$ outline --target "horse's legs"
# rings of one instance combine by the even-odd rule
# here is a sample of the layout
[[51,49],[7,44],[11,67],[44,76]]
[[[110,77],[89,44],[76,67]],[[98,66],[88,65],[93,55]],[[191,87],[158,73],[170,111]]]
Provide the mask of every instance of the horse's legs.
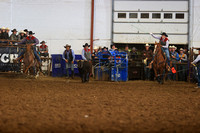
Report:
[[153,67],[155,76],[157,81],[158,78],[158,74],[156,68],[157,67]]
[[160,80],[160,84],[163,84],[164,82],[164,76],[165,78],[164,74],[165,70],[164,72],[165,68],[164,70],[165,66],[163,66],[163,67],[160,71],[160,75],[161,73],[160,77],[161,79]]
[[32,64],[33,63],[29,64],[28,68],[27,66],[25,72],[26,73],[27,73]]

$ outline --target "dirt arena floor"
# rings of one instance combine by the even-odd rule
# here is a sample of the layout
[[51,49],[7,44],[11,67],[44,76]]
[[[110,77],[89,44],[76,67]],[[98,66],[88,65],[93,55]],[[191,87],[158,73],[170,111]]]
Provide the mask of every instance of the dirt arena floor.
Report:
[[156,132],[191,133],[200,132],[200,90],[194,88],[195,85],[184,82],[167,82],[163,85],[160,85],[155,82],[147,81],[112,82],[94,81],[84,84],[80,83],[80,79],[70,80],[63,78],[59,78],[43,77],[36,80],[34,79],[28,79],[10,76],[0,76],[0,133],[8,132],[17,133],[29,132],[38,133],[43,132],[54,133],[79,132],[102,133],[114,133],[131,132],[135,133],[144,132]]

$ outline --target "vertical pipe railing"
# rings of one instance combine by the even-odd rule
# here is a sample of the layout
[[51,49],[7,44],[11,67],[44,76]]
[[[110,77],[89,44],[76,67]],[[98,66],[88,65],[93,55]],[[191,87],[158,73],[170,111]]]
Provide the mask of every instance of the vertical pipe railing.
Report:
[[92,54],[93,51],[93,42],[94,28],[94,0],[91,0],[91,26],[90,39],[90,48]]

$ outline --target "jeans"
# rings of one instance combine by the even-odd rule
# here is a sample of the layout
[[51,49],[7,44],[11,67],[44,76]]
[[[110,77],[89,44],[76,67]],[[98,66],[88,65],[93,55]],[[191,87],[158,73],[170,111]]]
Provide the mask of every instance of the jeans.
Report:
[[167,60],[168,65],[170,66],[170,56],[168,48],[164,48],[162,47],[163,52],[166,54]]
[[[33,53],[34,53],[36,59],[41,63],[41,60],[38,54],[37,53],[35,46],[33,49]],[[18,56],[18,59],[21,55],[22,57],[25,53],[26,49],[24,48],[22,52],[21,50],[21,52]]]
[[146,67],[149,66],[150,62],[151,61],[147,61],[147,65],[144,64],[144,68],[145,80],[150,80],[150,69]]
[[69,68],[71,68],[71,72],[73,73],[74,69],[74,63],[73,65],[70,61],[69,63],[66,63],[66,73],[68,78],[69,76]]
[[21,48],[18,55],[18,58],[23,55],[24,55],[26,49],[25,48]]

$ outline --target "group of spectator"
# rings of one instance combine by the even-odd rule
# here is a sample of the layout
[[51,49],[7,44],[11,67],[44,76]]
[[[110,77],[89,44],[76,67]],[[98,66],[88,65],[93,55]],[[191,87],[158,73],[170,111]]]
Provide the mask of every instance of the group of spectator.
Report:
[[11,30],[11,35],[10,33],[10,29],[8,28],[3,27],[1,28],[0,29],[0,39],[5,40],[17,41],[21,41],[22,40],[28,36],[28,30],[27,29],[23,30],[22,29],[19,33],[16,29]]

